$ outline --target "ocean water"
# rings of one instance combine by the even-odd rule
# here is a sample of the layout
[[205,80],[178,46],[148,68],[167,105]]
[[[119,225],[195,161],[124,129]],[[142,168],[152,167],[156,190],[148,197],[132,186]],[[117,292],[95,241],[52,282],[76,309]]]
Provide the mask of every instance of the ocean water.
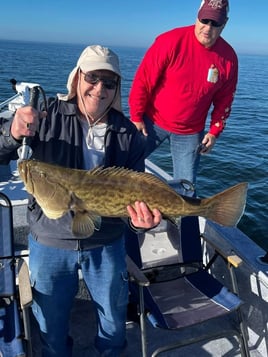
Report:
[[[238,226],[241,230],[266,250],[268,250],[268,230],[266,225],[268,218],[268,66],[268,56],[238,54],[239,58],[239,82],[231,114],[224,132],[218,140],[211,154],[202,157],[198,178],[198,193],[200,197],[207,197],[240,182],[245,181],[249,183],[247,202],[245,213]],[[8,81],[14,77],[17,81],[34,82],[39,83],[43,88],[48,96],[53,96],[57,93],[65,93],[68,74],[74,66],[85,45],[56,44],[10,41],[0,41],[0,103],[14,94]],[[119,54],[123,78],[122,87],[122,101],[124,113],[128,116],[128,95],[134,74],[146,49],[130,48],[112,48],[112,49]],[[168,143],[163,143],[151,156],[151,160],[172,175],[172,166]]]

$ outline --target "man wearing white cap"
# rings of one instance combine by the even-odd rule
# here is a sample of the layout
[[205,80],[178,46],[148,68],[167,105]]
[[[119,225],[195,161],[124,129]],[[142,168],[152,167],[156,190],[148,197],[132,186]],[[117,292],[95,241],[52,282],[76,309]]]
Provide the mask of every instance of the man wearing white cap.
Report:
[[[206,154],[210,152],[225,126],[226,121],[230,114],[236,88],[238,75],[238,62],[236,54],[232,47],[220,36],[228,20],[229,5],[227,0],[202,0],[198,13],[195,25],[188,26],[174,29],[158,36],[155,41],[146,53],[136,73],[131,90],[129,100],[131,119],[137,127],[147,138],[148,145],[147,149],[149,154],[166,139],[170,141],[170,147],[173,163],[173,175],[175,179],[185,179],[195,185],[197,172],[201,154]],[[213,108],[208,132],[204,133],[207,115],[212,104]]]
[[[70,357],[72,353],[72,341],[68,334],[69,319],[73,301],[77,293],[79,280],[78,272],[80,268],[87,287],[91,295],[97,314],[98,331],[95,340],[95,355],[91,351],[91,356],[119,357],[126,346],[126,336],[125,327],[128,298],[128,283],[125,259],[124,232],[127,223],[118,218],[103,217],[100,229],[89,238],[79,239],[73,235],[71,227],[72,213],[68,212],[63,217],[53,220],[46,217],[34,198],[30,195],[27,214],[30,229],[29,240],[30,255],[29,259],[30,277],[33,290],[33,313],[40,327],[42,347],[42,357]],[[144,171],[144,141],[134,125],[122,114],[120,87],[121,76],[117,54],[107,48],[98,45],[85,48],[69,77],[67,85],[68,93],[51,100],[46,111],[39,111],[29,106],[18,109],[11,124],[7,123],[6,127],[2,129],[5,134],[0,136],[0,164],[17,158],[17,149],[21,144],[22,137],[31,135],[33,154],[32,159],[52,163],[71,168],[90,169],[100,165],[105,167],[118,166],[140,171]],[[150,228],[160,223],[161,215],[157,209],[151,213],[144,202],[136,202],[134,207],[127,207],[130,217],[130,223],[133,230],[137,227],[144,229]]]

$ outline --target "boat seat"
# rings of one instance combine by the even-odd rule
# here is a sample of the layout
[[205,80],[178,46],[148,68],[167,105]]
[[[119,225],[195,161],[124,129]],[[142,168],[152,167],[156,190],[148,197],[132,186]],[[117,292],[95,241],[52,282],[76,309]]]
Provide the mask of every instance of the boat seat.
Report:
[[[228,336],[236,336],[242,356],[249,356],[246,336],[240,308],[243,303],[239,297],[237,291],[231,291],[212,276],[203,263],[203,257],[198,217],[183,217],[179,228],[167,220],[163,225],[167,228],[158,232],[154,230],[141,234],[136,235],[136,249],[132,250],[134,237],[126,240],[128,269],[130,277],[130,303],[138,305],[142,356],[156,356],[163,352],[171,350],[202,341],[212,340]],[[169,341],[155,339],[148,341],[148,321],[153,327],[172,331],[177,331],[175,340]],[[228,266],[237,266],[240,261],[234,258],[228,261]],[[224,319],[226,323],[214,322],[219,319]],[[154,345],[154,349],[148,352],[148,346]],[[131,241],[132,247],[128,246]]]
[[0,192],[0,283],[0,355],[4,357],[17,356],[22,356],[32,357],[32,352],[30,328],[29,308],[32,303],[32,293],[30,284],[29,273],[27,264],[22,255],[16,255],[14,248],[13,219],[12,206],[11,202],[6,195]]

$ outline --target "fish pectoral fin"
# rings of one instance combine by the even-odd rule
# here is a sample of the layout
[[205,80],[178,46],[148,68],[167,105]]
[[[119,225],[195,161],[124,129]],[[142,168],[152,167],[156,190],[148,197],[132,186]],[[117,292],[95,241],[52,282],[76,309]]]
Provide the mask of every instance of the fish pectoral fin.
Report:
[[100,216],[92,215],[85,211],[83,212],[77,211],[74,216],[72,224],[72,230],[73,234],[79,238],[87,238],[93,235],[94,231],[95,230],[99,230],[101,225],[101,218]]
[[90,215],[94,223],[95,229],[95,230],[99,231],[101,227],[102,220],[100,216],[91,214],[92,215]]

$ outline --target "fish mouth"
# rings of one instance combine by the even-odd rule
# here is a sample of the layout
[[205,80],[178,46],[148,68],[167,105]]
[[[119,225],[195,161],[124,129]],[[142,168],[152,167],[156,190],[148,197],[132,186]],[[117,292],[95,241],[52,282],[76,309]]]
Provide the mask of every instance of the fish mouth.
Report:
[[29,162],[26,160],[24,160],[19,163],[19,171],[21,178],[23,181],[25,186],[29,192],[33,193],[33,184],[29,177],[30,175]]
[[26,171],[26,165],[24,160],[20,162],[19,161],[18,167],[19,165],[19,172],[21,179],[24,181],[25,185],[27,181],[26,176],[27,176]]

